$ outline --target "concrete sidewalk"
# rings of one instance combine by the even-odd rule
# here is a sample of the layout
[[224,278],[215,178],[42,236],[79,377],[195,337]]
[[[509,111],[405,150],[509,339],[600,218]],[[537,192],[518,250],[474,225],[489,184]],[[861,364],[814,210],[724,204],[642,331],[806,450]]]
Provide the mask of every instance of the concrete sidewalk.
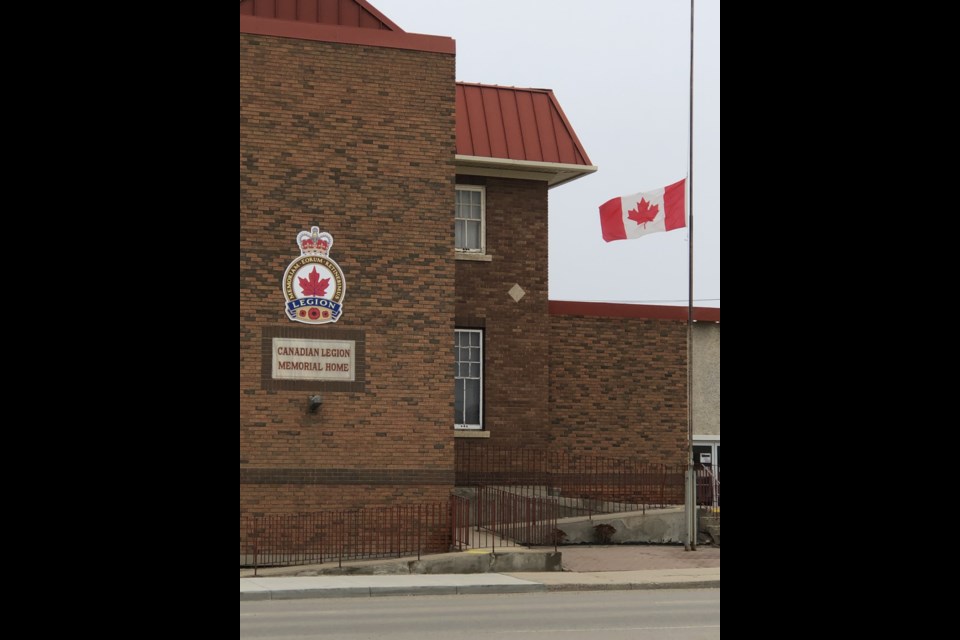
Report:
[[496,593],[501,594],[534,592],[548,589],[541,583],[500,574],[487,574],[330,576],[271,578],[240,578],[240,601],[356,597],[408,595],[447,595]]
[[716,568],[577,573],[565,572],[507,574],[368,576],[335,576],[268,578],[240,578],[240,601],[289,600],[323,598],[366,597],[408,595],[504,594],[555,591],[573,591],[720,588],[720,569]]
[[702,548],[694,553],[675,547],[609,546],[605,547],[570,547],[562,550],[565,571],[540,572],[404,575],[337,575],[240,578],[240,601],[411,595],[504,594],[525,592],[715,588],[720,588],[720,548]]

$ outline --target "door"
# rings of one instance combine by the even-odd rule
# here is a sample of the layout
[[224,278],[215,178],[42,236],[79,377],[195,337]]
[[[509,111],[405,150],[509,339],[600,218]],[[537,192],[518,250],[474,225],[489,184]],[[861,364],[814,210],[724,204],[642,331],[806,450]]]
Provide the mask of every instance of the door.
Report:
[[694,441],[693,448],[694,465],[697,472],[697,504],[720,507],[720,440],[716,441]]

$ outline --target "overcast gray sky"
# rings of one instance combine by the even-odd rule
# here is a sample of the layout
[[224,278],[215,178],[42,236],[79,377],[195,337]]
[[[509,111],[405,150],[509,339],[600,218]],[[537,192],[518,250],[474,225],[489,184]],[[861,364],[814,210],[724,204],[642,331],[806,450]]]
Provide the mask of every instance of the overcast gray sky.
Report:
[[[598,206],[611,198],[665,186],[683,178],[688,173],[690,8],[689,0],[371,0],[372,4],[407,32],[451,36],[457,41],[457,81],[552,89],[598,172],[550,190],[550,299],[685,305],[688,297],[688,229],[647,235],[637,239],[606,243],[602,240]],[[695,0],[694,153],[695,305],[720,307],[720,0]]]

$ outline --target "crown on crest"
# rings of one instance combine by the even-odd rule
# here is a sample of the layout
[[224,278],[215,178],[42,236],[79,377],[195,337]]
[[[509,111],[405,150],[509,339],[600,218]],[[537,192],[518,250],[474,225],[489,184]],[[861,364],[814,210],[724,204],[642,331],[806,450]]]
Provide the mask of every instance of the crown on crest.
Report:
[[300,247],[302,255],[312,255],[327,256],[333,243],[333,237],[328,233],[319,231],[319,227],[313,226],[310,231],[302,231],[297,236],[297,242]]

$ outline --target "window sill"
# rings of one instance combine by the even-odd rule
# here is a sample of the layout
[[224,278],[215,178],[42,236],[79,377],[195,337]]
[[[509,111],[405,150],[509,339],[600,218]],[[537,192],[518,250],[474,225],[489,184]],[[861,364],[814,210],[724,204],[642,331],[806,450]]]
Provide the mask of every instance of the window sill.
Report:
[[456,255],[456,260],[490,262],[492,261],[492,255],[486,254],[461,252],[457,251],[455,255]]
[[455,429],[454,434],[456,438],[490,438],[490,432],[481,430],[473,430]]

